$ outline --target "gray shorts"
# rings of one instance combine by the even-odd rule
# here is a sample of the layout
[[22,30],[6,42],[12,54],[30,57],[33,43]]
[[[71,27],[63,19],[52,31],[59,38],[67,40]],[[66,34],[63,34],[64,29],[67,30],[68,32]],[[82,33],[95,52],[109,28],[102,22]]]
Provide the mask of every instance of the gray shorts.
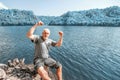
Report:
[[57,62],[53,59],[49,57],[50,58],[42,59],[38,58],[34,60],[35,69],[36,71],[39,67],[44,66],[48,66],[49,67],[58,69],[61,65],[59,62]]

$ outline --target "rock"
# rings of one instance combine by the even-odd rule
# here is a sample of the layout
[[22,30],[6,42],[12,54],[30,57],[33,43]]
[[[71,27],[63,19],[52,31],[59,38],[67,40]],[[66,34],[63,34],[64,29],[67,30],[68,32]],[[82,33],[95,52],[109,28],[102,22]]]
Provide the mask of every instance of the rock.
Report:
[[19,64],[19,62],[18,58],[16,58],[12,60],[13,65],[15,66]]
[[5,64],[0,63],[0,68],[1,68],[6,71],[7,71],[8,68],[9,67]]
[[[19,60],[20,59],[16,58],[12,60],[8,60],[8,67],[6,71],[2,70],[3,68],[0,70],[0,77],[1,75],[4,79],[5,78],[5,80],[41,80],[41,77],[36,73],[34,69],[34,65],[32,64],[26,64],[24,63],[25,59],[24,58]],[[49,74],[49,76],[50,76],[52,80],[57,80],[57,78],[55,74],[49,69],[47,70]],[[1,66],[6,66],[6,64],[1,64]],[[6,78],[4,77],[5,75],[6,77]],[[1,77],[0,79],[1,80]]]
[[17,73],[17,75],[19,78],[21,74],[19,73]]
[[40,76],[38,75],[40,74],[36,74],[36,76],[31,79],[36,80],[42,80]]
[[16,65],[20,63],[19,62],[18,58],[14,58],[16,59],[13,59],[13,63]]
[[8,66],[10,67],[14,67],[14,66],[11,60],[8,60]]
[[56,74],[55,74],[50,70],[49,69],[48,74],[52,80],[58,80]]
[[6,72],[8,74],[12,73],[13,69],[14,68],[10,68],[10,66]]
[[6,74],[4,70],[0,68],[0,80],[6,78]]
[[20,60],[20,64],[22,65],[26,64],[24,63],[25,59],[25,58],[21,59]]
[[18,66],[13,67],[16,69],[20,69],[20,67]]

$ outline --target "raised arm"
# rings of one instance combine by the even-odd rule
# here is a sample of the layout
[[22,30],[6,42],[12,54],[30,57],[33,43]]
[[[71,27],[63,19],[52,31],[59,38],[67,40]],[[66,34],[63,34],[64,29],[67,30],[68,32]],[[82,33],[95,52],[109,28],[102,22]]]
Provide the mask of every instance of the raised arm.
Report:
[[31,27],[29,31],[27,32],[26,36],[30,39],[34,39],[34,35],[33,34],[36,28],[39,26],[43,25],[43,23],[44,22],[40,21],[39,22],[35,24],[35,25]]
[[60,30],[59,35],[60,37],[56,45],[54,45],[60,47],[62,45],[63,39],[63,32],[61,31]]

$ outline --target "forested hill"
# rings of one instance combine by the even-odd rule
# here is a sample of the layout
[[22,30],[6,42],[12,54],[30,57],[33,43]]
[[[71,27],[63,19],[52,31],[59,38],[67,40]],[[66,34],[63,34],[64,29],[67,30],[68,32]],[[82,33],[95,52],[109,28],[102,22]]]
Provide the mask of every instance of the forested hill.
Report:
[[76,11],[68,12],[62,15],[58,18],[56,18],[50,22],[50,25],[78,25],[83,26],[81,25],[86,26],[120,26],[120,7],[114,6],[112,7],[111,7],[103,9],[95,9],[80,11]]
[[70,11],[60,16],[54,17],[56,16],[39,16],[33,15],[35,14],[31,11],[22,10],[12,9],[6,9],[8,10],[4,9],[0,10],[0,25],[4,26],[9,25],[7,26],[14,25],[32,25],[39,21],[40,20],[42,20],[45,24],[52,25],[64,25],[69,26],[73,25],[78,26],[120,26],[120,7],[116,6],[111,6],[113,7],[109,7],[104,9],[93,9],[81,11]]
[[30,25],[34,23],[35,23],[36,19],[36,17],[33,13],[32,11],[19,10],[15,9],[11,9],[5,10],[7,9],[3,9],[1,10],[0,11],[0,25]]

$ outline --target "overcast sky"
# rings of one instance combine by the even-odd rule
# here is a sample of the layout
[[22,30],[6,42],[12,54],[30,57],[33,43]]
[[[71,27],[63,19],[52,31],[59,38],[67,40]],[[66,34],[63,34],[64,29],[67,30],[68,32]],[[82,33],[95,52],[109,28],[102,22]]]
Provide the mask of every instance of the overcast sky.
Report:
[[35,13],[34,14],[38,15],[53,16],[58,16],[68,11],[75,11],[84,10],[96,8],[103,8],[111,6],[120,6],[120,0],[0,0],[0,2],[4,4],[6,6],[11,9],[18,9],[27,10],[31,10]]

